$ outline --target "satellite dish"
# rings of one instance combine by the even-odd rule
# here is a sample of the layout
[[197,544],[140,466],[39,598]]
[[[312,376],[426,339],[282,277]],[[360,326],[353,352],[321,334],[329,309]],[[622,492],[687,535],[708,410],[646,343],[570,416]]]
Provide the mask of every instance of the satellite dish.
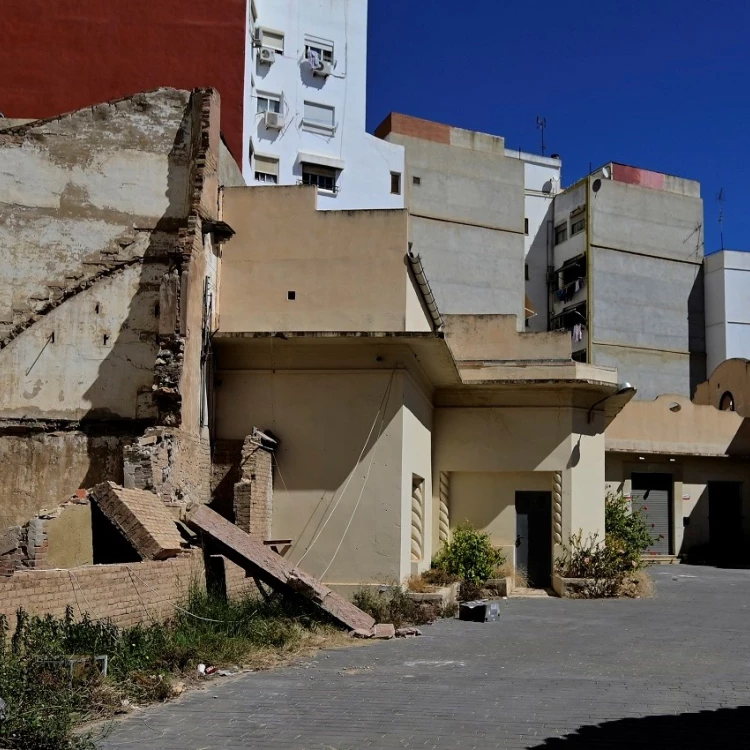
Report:
[[596,193],[600,190],[602,185],[602,181],[599,179],[595,179],[592,185],[592,190],[595,194]]
[[602,168],[602,174],[605,179],[609,179],[611,175],[610,168],[606,166]]

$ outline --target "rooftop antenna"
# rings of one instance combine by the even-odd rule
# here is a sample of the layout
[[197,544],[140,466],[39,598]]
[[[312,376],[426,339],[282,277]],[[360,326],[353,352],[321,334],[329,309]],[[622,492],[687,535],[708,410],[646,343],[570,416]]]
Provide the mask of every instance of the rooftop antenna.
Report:
[[541,155],[544,156],[546,147],[545,140],[545,130],[547,126],[546,118],[537,116],[536,121],[536,125],[537,129],[541,131]]
[[723,224],[724,222],[724,210],[725,192],[723,186],[718,193],[717,199],[719,206],[718,216],[718,220],[720,231],[720,248],[723,252],[724,248]]

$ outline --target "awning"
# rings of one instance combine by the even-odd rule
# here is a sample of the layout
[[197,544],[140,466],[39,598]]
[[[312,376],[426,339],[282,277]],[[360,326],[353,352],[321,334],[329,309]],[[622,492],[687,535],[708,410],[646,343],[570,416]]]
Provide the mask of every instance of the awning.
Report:
[[298,157],[299,163],[323,166],[339,170],[343,170],[345,165],[345,161],[330,156],[306,152],[299,152]]

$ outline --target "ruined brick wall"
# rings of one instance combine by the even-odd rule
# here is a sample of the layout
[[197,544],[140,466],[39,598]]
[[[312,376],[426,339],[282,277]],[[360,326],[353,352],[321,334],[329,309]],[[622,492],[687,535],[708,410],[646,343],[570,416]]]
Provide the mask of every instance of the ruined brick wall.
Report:
[[79,430],[44,432],[35,432],[32,425],[21,425],[9,434],[0,434],[0,533],[8,527],[23,525],[44,509],[51,510],[75,493],[77,489],[89,487],[108,479],[121,484],[123,480],[123,447],[135,439],[129,435],[91,435]]
[[209,503],[211,495],[211,452],[208,438],[196,436],[177,429],[161,428],[151,428],[135,443],[126,448],[124,454],[124,487],[153,491],[167,504]]
[[211,507],[225,517],[234,522],[234,486],[241,478],[240,464],[242,455],[243,440],[215,440],[212,449],[211,486]]
[[234,506],[235,524],[257,541],[263,541],[271,538],[273,493],[273,454],[259,446],[248,436],[243,446],[240,468],[241,472],[241,479],[234,487]]
[[7,616],[11,628],[15,627],[15,613],[20,606],[31,614],[51,614],[58,617],[64,617],[66,606],[71,605],[77,616],[84,613],[98,619],[111,618],[117,625],[128,626],[141,622],[166,619],[173,615],[175,605],[183,604],[192,581],[204,587],[205,579],[201,550],[197,550],[169,560],[115,565],[83,567],[67,570],[17,572],[12,577],[0,578],[0,615]]

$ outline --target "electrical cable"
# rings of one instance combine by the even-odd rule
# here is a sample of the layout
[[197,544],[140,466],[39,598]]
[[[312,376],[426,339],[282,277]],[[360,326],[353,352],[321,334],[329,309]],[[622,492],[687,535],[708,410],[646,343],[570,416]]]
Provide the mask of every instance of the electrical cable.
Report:
[[299,566],[322,534],[339,505],[365,453],[366,449],[374,430],[381,412],[389,395],[396,369],[394,366],[384,394],[374,420],[361,451],[333,508],[313,539],[308,546],[303,554],[295,565]]

